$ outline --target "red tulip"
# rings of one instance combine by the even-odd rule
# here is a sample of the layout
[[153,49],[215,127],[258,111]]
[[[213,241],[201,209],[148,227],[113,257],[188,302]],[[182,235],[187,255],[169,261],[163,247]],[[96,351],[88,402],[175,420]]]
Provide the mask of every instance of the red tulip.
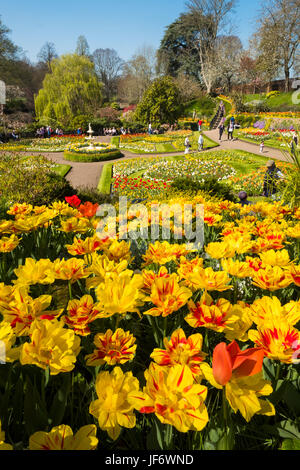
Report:
[[218,344],[215,348],[213,354],[212,366],[214,378],[222,386],[227,384],[233,375],[235,378],[240,377],[251,376],[256,374],[261,371],[264,355],[262,348],[251,348],[241,351],[237,343],[234,341],[228,345],[223,342]]

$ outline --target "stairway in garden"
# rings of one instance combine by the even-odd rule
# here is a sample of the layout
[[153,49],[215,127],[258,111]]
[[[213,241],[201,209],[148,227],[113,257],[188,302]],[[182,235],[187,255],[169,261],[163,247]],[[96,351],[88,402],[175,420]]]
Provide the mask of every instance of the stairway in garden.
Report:
[[220,105],[217,111],[217,112],[210,123],[210,130],[214,130],[218,127],[223,116],[222,112],[222,108]]

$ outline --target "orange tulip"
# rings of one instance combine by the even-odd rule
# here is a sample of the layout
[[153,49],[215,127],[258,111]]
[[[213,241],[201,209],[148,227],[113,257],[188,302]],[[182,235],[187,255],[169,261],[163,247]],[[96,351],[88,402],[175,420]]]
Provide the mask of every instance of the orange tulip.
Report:
[[264,353],[261,348],[252,348],[241,351],[237,343],[234,341],[228,345],[223,342],[218,344],[215,348],[213,354],[212,367],[215,380],[222,386],[226,385],[230,380],[233,375],[236,378],[241,377],[245,377],[254,375],[260,372],[262,368]]

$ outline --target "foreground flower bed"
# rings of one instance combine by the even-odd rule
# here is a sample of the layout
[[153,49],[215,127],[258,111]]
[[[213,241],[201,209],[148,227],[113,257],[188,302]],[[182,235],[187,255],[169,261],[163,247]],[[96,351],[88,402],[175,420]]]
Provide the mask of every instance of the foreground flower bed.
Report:
[[[194,251],[189,250],[186,239],[179,240],[175,224],[171,223],[169,241],[138,239],[134,241],[111,238],[115,220],[108,219],[107,233],[99,238],[95,232],[99,219],[96,215],[97,205],[81,202],[75,195],[65,203],[59,202],[43,207],[18,204],[11,207],[6,218],[0,221],[1,280],[0,287],[0,339],[2,343],[0,373],[0,449],[153,449],[277,449],[286,445],[285,439],[299,439],[297,420],[299,405],[298,357],[300,349],[299,325],[300,315],[299,291],[300,211],[276,204],[261,203],[244,208],[226,201],[205,201],[199,196],[192,200],[181,198],[163,201],[174,207],[170,216],[185,204],[192,204],[191,220],[195,221],[199,214],[199,204],[204,204],[204,247]],[[139,224],[150,230],[150,218],[140,219],[138,213],[129,217],[125,226],[130,233]]]

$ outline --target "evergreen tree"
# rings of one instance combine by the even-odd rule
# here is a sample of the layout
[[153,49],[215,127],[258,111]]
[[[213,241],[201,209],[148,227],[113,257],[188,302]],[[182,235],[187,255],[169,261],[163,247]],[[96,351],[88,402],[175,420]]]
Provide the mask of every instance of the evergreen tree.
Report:
[[180,92],[172,77],[166,76],[165,77],[159,78],[154,81],[146,91],[143,96],[142,101],[138,104],[135,115],[137,121],[146,124],[150,122],[157,126],[166,123],[173,124],[180,115],[182,101]]

